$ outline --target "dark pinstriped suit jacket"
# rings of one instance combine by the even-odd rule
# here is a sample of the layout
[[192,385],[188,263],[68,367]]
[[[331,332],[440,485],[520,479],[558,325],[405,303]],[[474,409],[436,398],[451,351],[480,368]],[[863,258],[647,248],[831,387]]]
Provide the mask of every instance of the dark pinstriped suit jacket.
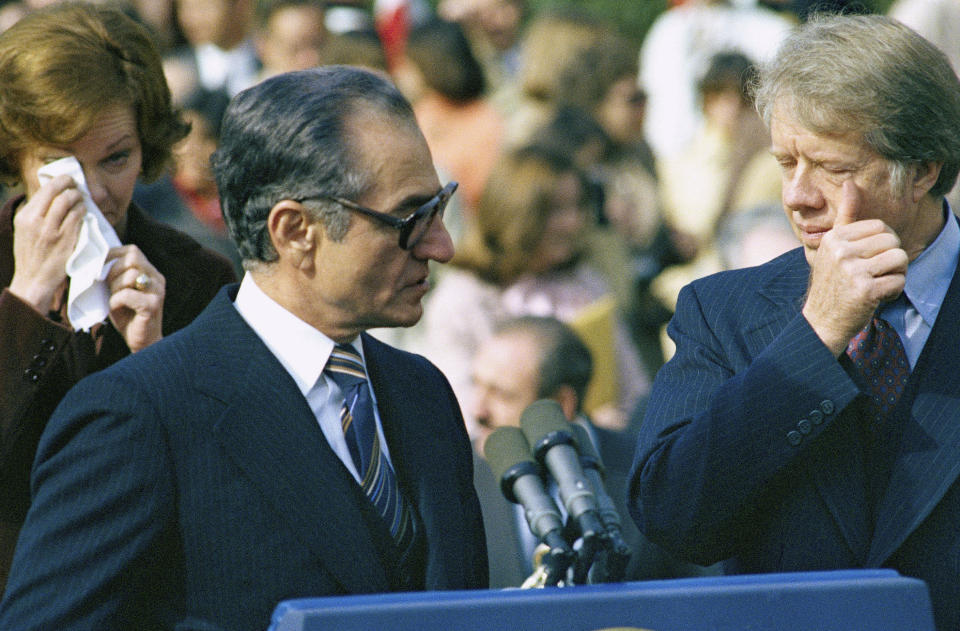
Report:
[[[19,541],[0,617],[1,629],[135,629],[148,628],[262,630],[268,626],[271,610],[284,598],[396,590],[400,578],[388,558],[389,532],[360,488],[327,443],[303,396],[287,373],[232,306],[236,285],[223,290],[188,328],[79,383],[58,408],[42,438],[33,472],[34,499]],[[363,335],[364,351],[398,479],[419,513],[426,536],[426,550],[414,572],[426,589],[480,588],[487,584],[486,554],[479,505],[472,484],[471,449],[456,400],[445,378],[424,359],[392,348]]]
[[800,312],[810,270],[799,248],[757,268],[727,272],[694,282],[682,291],[668,331],[677,344],[676,354],[657,375],[639,437],[630,490],[631,513],[647,536],[681,558],[707,565],[727,558],[734,572],[764,572],[884,566],[925,580],[930,587],[938,629],[960,628],[960,379],[960,274],[956,274],[896,414],[902,433],[888,488],[877,506],[875,528],[867,505],[862,449],[855,422],[864,400],[845,368],[819,340]]

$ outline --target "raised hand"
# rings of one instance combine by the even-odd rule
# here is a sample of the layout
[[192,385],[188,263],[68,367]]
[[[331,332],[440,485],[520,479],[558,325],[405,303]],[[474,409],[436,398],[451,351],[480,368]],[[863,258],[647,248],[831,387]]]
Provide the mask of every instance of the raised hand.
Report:
[[55,308],[54,301],[58,292],[66,285],[66,263],[76,244],[85,210],[81,194],[70,176],[61,175],[43,185],[17,210],[13,220],[14,230],[13,244],[14,264],[14,274],[8,290],[44,314]]
[[807,296],[803,309],[803,314],[824,343],[838,356],[843,352],[849,341],[868,321],[880,302],[893,300],[903,291],[909,256],[901,247],[900,237],[880,219],[860,219],[864,212],[860,190],[848,179],[842,186],[841,198],[833,228],[824,234],[811,264],[811,273]]
[[140,249],[134,245],[124,245],[109,252],[107,261],[115,261],[107,277],[107,282],[110,288],[110,320],[121,334],[132,352],[137,352],[162,338],[162,314],[165,295],[165,278],[147,259]]

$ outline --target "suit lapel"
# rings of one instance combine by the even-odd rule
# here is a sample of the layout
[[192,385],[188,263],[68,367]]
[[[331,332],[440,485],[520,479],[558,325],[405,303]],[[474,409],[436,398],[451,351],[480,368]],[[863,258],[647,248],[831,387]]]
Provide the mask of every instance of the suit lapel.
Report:
[[347,592],[385,591],[389,588],[383,568],[377,561],[370,532],[361,526],[369,516],[363,508],[366,501],[355,481],[329,446],[304,398],[281,365],[239,315],[223,291],[204,315],[212,324],[206,328],[212,351],[204,355],[205,367],[197,373],[203,375],[197,387],[226,403],[214,430],[226,454],[244,473],[273,507],[279,519],[284,520],[306,546],[341,583]]
[[456,441],[462,440],[465,454],[470,454],[466,434],[458,436],[450,418],[454,414],[452,394],[439,379],[423,380],[430,375],[424,370],[417,370],[415,360],[365,334],[363,341],[368,374],[376,396],[378,409],[399,483],[406,497],[412,501],[422,522],[427,545],[425,567],[426,589],[433,589],[448,585],[465,585],[463,551],[472,549],[469,538],[474,532],[465,532],[463,521],[466,499],[462,496],[459,476],[455,466],[463,463],[451,460],[456,452]]
[[379,415],[388,444],[392,463],[403,491],[422,511],[423,503],[418,499],[434,491],[426,478],[424,458],[430,456],[424,452],[420,435],[425,425],[421,418],[423,412],[418,402],[420,397],[429,396],[425,391],[425,384],[415,382],[416,376],[400,370],[396,361],[389,358],[390,348],[367,335],[362,336],[368,375],[375,393]]
[[[861,453],[843,446],[859,444],[851,423],[839,418],[829,432],[819,436],[818,444],[804,453],[806,474],[812,481],[837,524],[852,553],[859,559],[864,559],[869,546],[870,524],[867,518],[865,488]],[[768,310],[760,312],[745,336],[752,358],[761,353],[800,311],[809,281],[809,270],[802,249],[796,249],[789,256],[795,257],[763,286],[759,293],[770,302]]]
[[384,347],[372,338],[364,334],[362,338],[366,368],[371,385],[374,390],[380,419],[391,456],[391,462],[397,475],[398,483],[407,497],[413,499],[417,497],[418,481],[410,470],[411,461],[406,458],[409,451],[411,458],[416,458],[417,450],[406,448],[409,442],[411,425],[415,425],[416,418],[410,416],[408,404],[415,391],[397,389],[397,379],[404,376],[391,373],[390,360],[383,354]]
[[960,346],[960,331],[956,326],[960,313],[960,268],[958,268],[914,371],[917,391],[910,412],[904,423],[901,445],[889,485],[878,509],[878,521],[869,558],[870,565],[880,565],[890,556],[930,513],[960,474],[960,384],[955,371],[957,351]]
[[809,272],[801,248],[786,254],[785,264],[780,267],[779,271],[768,279],[757,293],[766,300],[757,303],[749,321],[743,325],[744,337],[752,358],[760,354],[799,312],[807,285]]
[[809,267],[806,261],[802,248],[796,248],[783,256],[783,263],[778,272],[770,277],[760,289],[758,293],[774,304],[786,309],[790,309],[790,316],[795,315],[802,305],[803,297],[806,291],[809,278]]

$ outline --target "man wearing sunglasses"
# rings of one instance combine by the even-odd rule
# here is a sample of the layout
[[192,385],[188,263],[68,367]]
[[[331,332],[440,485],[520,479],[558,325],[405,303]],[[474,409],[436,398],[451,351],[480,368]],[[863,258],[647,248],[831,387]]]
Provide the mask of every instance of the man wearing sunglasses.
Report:
[[1,628],[34,629],[195,628],[264,629],[279,600],[335,594],[486,587],[488,575],[483,527],[472,479],[471,448],[456,399],[445,377],[425,359],[388,347],[363,332],[372,327],[413,325],[419,320],[431,261],[447,262],[454,249],[441,217],[457,183],[441,184],[409,105],[385,77],[355,68],[334,66],[276,76],[236,96],[224,116],[220,147],[212,158],[225,218],[247,270],[241,285],[226,287],[190,327],[83,383],[70,393],[48,426],[33,473],[34,502],[20,541],[0,619]]

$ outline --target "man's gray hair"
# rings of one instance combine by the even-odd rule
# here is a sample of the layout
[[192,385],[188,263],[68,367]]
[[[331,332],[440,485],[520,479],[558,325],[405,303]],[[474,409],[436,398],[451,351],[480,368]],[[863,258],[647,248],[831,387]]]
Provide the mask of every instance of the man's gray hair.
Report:
[[331,239],[340,239],[349,227],[350,213],[335,203],[320,201],[319,197],[330,196],[355,199],[367,192],[373,183],[373,177],[350,141],[354,119],[363,112],[373,112],[387,116],[401,126],[418,129],[411,106],[390,80],[382,74],[351,66],[327,66],[309,70],[287,73],[270,78],[242,92],[231,101],[223,120],[219,146],[211,159],[219,191],[225,221],[247,268],[274,261],[278,258],[267,228],[267,218],[273,206],[284,199],[302,200],[315,219],[322,221]]
[[926,162],[943,162],[943,169],[929,194],[939,197],[951,191],[960,170],[960,83],[946,56],[932,44],[903,24],[884,16],[835,16],[814,16],[794,31],[783,43],[774,59],[761,66],[754,92],[758,110],[769,127],[775,108],[786,108],[784,113],[809,130],[819,134],[860,133],[869,147],[890,161],[893,179],[904,185],[908,166]]

